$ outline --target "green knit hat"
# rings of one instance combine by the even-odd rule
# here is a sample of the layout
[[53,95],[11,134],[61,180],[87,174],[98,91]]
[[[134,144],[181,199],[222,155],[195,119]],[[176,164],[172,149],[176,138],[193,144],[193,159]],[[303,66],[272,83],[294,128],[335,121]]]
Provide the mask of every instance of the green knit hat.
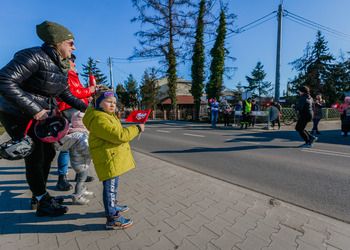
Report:
[[41,40],[50,45],[54,45],[66,40],[70,39],[74,39],[73,33],[68,30],[68,29],[61,25],[60,24],[48,21],[46,21],[42,23],[36,26],[36,28],[37,34]]

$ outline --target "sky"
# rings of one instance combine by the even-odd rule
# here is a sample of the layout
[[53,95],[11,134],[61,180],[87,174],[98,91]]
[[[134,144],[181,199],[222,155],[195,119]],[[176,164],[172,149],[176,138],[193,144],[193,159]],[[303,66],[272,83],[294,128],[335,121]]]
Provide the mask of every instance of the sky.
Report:
[[[0,68],[6,65],[13,57],[16,52],[22,49],[41,45],[42,41],[36,36],[36,25],[47,20],[59,23],[68,28],[75,35],[75,52],[78,72],[82,72],[82,64],[86,64],[89,57],[100,61],[97,65],[110,81],[110,71],[107,61],[109,57],[113,58],[112,62],[113,82],[114,86],[125,81],[130,73],[140,83],[143,74],[146,69],[152,67],[160,67],[156,59],[138,62],[130,62],[125,59],[131,56],[135,47],[139,48],[138,39],[134,34],[142,28],[140,23],[131,23],[130,20],[138,14],[132,4],[131,0],[73,0],[69,1],[43,0],[0,0],[2,8],[0,15]],[[229,12],[237,15],[234,24],[237,29],[278,10],[279,3],[283,3],[283,9],[291,13],[321,25],[346,34],[350,34],[350,1],[344,0],[245,0],[229,0]],[[245,76],[249,76],[259,60],[263,63],[266,75],[266,80],[275,85],[276,63],[277,28],[277,16],[253,28],[233,36],[229,36],[226,41],[226,47],[230,52],[230,56],[235,57],[236,61],[227,61],[227,66],[237,68],[230,79],[225,76],[224,83],[227,89],[235,89],[239,82],[244,86],[248,85]],[[294,78],[297,73],[289,63],[301,57],[308,43],[313,44],[316,38],[317,29],[308,27],[292,21],[288,16],[283,18],[282,29],[281,67],[281,95],[286,89],[287,81]],[[328,44],[329,50],[335,57],[339,57],[341,51],[345,52],[350,51],[350,40],[321,30]],[[190,64],[178,66],[178,77],[190,80]],[[209,43],[206,48],[207,53],[213,44]]]

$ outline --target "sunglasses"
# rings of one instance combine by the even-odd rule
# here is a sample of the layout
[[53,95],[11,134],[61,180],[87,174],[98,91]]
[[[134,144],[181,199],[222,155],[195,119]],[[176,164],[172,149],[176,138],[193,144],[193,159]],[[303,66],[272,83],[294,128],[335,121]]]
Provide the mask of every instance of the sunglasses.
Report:
[[72,47],[74,46],[74,41],[73,41],[70,42],[64,41]]

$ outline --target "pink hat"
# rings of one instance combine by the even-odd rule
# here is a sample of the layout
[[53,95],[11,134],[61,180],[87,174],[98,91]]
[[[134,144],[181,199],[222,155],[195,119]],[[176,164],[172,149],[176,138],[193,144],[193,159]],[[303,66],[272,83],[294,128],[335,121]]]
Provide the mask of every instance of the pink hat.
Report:
[[346,96],[344,100],[350,100],[350,96],[347,96],[347,98]]

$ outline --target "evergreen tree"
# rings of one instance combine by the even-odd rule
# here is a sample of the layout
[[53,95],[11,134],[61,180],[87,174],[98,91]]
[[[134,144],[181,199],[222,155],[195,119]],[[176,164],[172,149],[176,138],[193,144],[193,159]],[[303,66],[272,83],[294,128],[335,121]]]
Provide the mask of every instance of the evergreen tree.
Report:
[[206,0],[201,0],[199,7],[199,13],[197,21],[196,33],[192,59],[192,65],[191,69],[192,83],[191,89],[190,91],[194,99],[195,116],[194,120],[199,121],[199,115],[201,98],[203,95],[204,82],[205,78],[204,71],[204,66],[205,56],[204,49],[205,49],[203,37],[204,33],[204,18],[205,6]]
[[89,75],[91,75],[95,76],[96,84],[106,85],[109,88],[111,88],[110,84],[106,84],[107,82],[107,77],[103,74],[102,74],[100,69],[98,68],[94,59],[90,57],[88,59],[87,65],[82,64],[83,68],[83,73],[81,74],[85,80],[87,85],[88,85],[89,77]]
[[208,99],[215,98],[219,101],[220,93],[224,90],[223,80],[223,76],[225,69],[224,67],[225,63],[225,57],[228,53],[225,47],[226,27],[226,22],[225,18],[226,16],[224,10],[221,10],[219,25],[217,31],[217,35],[214,46],[210,52],[212,59],[210,67],[210,74],[209,81],[206,86],[206,93]]
[[330,90],[336,88],[333,86],[325,86],[328,85],[333,85],[335,82],[330,81],[330,77],[332,64],[331,64],[334,58],[328,51],[327,43],[328,43],[322,35],[320,31],[318,31],[316,36],[316,40],[313,46],[308,45],[304,51],[304,56],[292,62],[293,68],[298,71],[298,76],[294,78],[291,82],[292,86],[292,90],[297,94],[297,89],[301,86],[305,85],[309,87],[312,96],[314,97],[318,94],[321,93],[327,101],[329,101],[329,97],[327,92],[325,92],[326,89]]
[[142,103],[145,107],[147,109],[151,109],[155,111],[157,108],[158,103],[159,105],[159,99],[158,97],[160,93],[160,86],[158,86],[156,78],[155,69],[156,68],[151,68],[150,72],[146,71],[144,73],[142,81],[141,80],[142,85],[140,86],[140,90],[142,97]]
[[250,91],[254,94],[260,98],[260,97],[264,96],[266,97],[270,93],[272,88],[270,87],[272,86],[271,82],[265,81],[264,80],[266,76],[262,63],[259,60],[256,66],[253,70],[251,74],[251,77],[247,76],[246,77],[246,81],[247,79],[249,85],[243,88]]
[[116,93],[118,97],[118,106],[122,107],[123,109],[125,106],[125,101],[127,94],[126,96],[126,91],[123,85],[124,84],[118,84],[116,88]]
[[[135,49],[133,57],[154,58],[161,58],[160,62],[165,63],[168,80],[168,93],[171,100],[171,109],[173,114],[177,107],[176,85],[177,77],[177,73],[176,69],[177,65],[177,57],[181,55],[180,50],[183,45],[183,39],[188,33],[188,24],[187,20],[190,15],[187,8],[192,5],[190,0],[132,0],[133,4],[136,8],[140,15],[132,19],[131,22],[139,21],[143,24],[150,25],[152,29],[143,29],[135,34],[135,35],[140,37],[139,42],[142,48],[140,50]],[[146,13],[148,9],[151,13]]]
[[137,87],[137,83],[132,74],[130,74],[128,78],[124,83],[124,87],[126,91],[126,96],[124,97],[124,101],[126,102],[123,102],[126,107],[133,108],[137,107],[137,98],[138,92]]

